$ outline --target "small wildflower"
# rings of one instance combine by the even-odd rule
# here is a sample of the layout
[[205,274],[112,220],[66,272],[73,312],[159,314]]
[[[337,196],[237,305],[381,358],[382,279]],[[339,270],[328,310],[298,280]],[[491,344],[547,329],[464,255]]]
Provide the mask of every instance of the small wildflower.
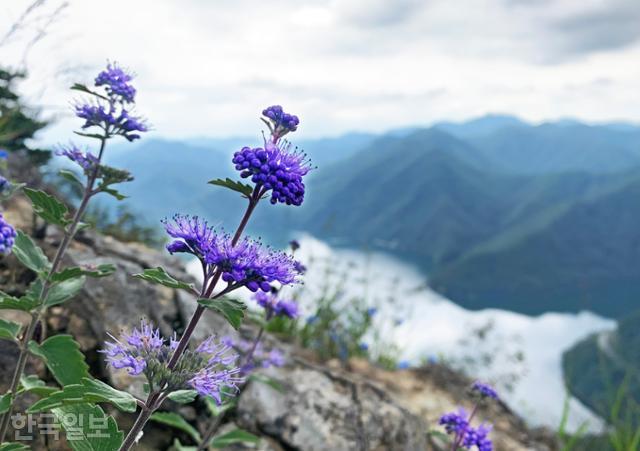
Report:
[[[242,368],[243,374],[247,374],[257,367],[267,368],[272,367],[282,367],[286,362],[284,354],[279,350],[274,348],[269,351],[266,351],[262,343],[258,343],[254,351],[250,362],[247,362]],[[223,337],[222,342],[238,351],[242,355],[246,355],[250,352],[254,345],[254,343],[245,339],[234,340],[229,337]]]
[[367,316],[372,317],[376,315],[378,310],[377,308],[373,307],[369,308],[366,310]]
[[268,319],[275,315],[276,316],[285,316],[294,319],[298,317],[298,304],[291,300],[279,300],[275,294],[271,293],[257,292],[254,296],[254,298],[259,305],[264,308]]
[[472,386],[472,391],[473,391],[479,394],[484,398],[490,398],[496,400],[498,399],[498,395],[496,391],[490,385],[483,383],[477,380]]
[[262,115],[268,119],[264,122],[268,123],[275,141],[282,137],[290,132],[296,131],[300,122],[298,116],[286,113],[280,105],[273,105],[263,110]]
[[87,173],[91,171],[99,163],[97,157],[90,152],[85,152],[81,150],[77,147],[72,144],[71,145],[64,147],[59,148],[56,152],[56,155],[60,156],[64,156],[77,164]]
[[6,160],[8,157],[8,151],[5,149],[0,149],[0,159]]
[[468,415],[466,411],[461,407],[457,412],[453,412],[442,415],[439,421],[439,424],[445,427],[446,433],[458,436],[466,431],[469,426],[468,419]]
[[0,254],[6,255],[10,253],[13,246],[16,236],[16,232],[13,226],[8,223],[5,219],[1,213],[0,216]]
[[270,201],[272,204],[283,203],[290,205],[300,206],[304,200],[305,188],[303,178],[311,169],[305,154],[291,148],[291,144],[277,145],[271,142],[266,142],[264,148],[255,148],[245,147],[235,153],[232,160],[240,174],[244,178],[251,177],[252,182],[256,184],[257,189],[262,189],[265,193],[271,191],[271,197]]
[[105,354],[107,363],[116,369],[128,369],[129,374],[134,375],[144,374],[151,386],[166,392],[183,389],[194,389],[203,396],[211,396],[220,404],[222,394],[235,394],[238,390],[238,386],[243,380],[240,376],[240,369],[235,366],[238,357],[226,344],[217,342],[211,337],[202,342],[194,351],[186,350],[173,369],[169,369],[168,364],[179,340],[175,334],[168,341],[161,337],[159,329],[154,329],[148,322],[144,321],[130,333],[123,333],[120,341],[112,336],[113,342],[107,342],[105,349],[101,351]]
[[401,360],[397,365],[397,368],[400,369],[406,369],[410,368],[410,362],[405,360]]
[[106,69],[99,73],[95,80],[95,86],[104,86],[108,95],[117,101],[132,103],[134,100],[136,93],[136,89],[128,83],[133,79],[133,75],[124,70],[115,63],[109,63]]

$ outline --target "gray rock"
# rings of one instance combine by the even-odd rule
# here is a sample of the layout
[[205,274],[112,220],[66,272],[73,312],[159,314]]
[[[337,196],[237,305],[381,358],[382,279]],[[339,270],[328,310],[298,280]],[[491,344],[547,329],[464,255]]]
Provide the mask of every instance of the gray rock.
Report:
[[261,382],[250,382],[240,397],[238,408],[238,422],[241,426],[277,439],[287,447],[309,451],[332,450],[378,450],[401,451],[424,450],[426,446],[425,432],[427,427],[420,418],[410,413],[397,404],[381,390],[370,384],[324,368],[300,362],[294,367],[269,370],[269,376],[278,381],[284,388],[281,392]]

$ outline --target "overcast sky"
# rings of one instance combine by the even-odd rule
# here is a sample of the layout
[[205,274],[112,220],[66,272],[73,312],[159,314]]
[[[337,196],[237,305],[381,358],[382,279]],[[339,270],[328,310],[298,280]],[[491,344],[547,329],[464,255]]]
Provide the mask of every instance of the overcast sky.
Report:
[[[106,60],[117,60],[137,73],[138,108],[153,124],[156,136],[179,137],[247,135],[259,128],[256,118],[263,107],[277,102],[301,117],[304,137],[331,135],[353,130],[382,131],[398,127],[427,124],[442,119],[460,120],[493,112],[514,114],[533,121],[570,117],[591,121],[622,120],[640,122],[640,2],[636,0],[289,0],[171,0],[71,0],[50,25],[50,15],[63,4],[63,0],[47,0],[0,48],[0,64],[16,66],[26,65],[32,76],[21,88],[34,104],[45,105],[45,113],[58,116],[59,123],[48,132],[47,140],[65,140],[77,122],[69,117],[68,105],[74,94],[66,89],[74,81],[89,82]],[[6,34],[32,0],[0,0],[0,36]],[[46,35],[25,54],[31,40],[44,28]]]

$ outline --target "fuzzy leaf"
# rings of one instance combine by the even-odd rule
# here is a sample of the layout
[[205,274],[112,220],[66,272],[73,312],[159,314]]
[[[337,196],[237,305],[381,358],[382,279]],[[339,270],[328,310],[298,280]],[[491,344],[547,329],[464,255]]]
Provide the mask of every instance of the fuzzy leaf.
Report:
[[73,171],[63,169],[59,171],[59,175],[65,179],[73,183],[77,183],[83,186],[84,186],[84,184],[77,176]]
[[62,282],[72,278],[77,278],[84,275],[95,278],[99,278],[108,276],[112,274],[117,270],[114,264],[103,264],[93,267],[69,267],[52,275],[51,280],[53,282]]
[[116,389],[98,380],[87,378],[82,378],[82,384],[75,384],[67,385],[62,389],[37,402],[30,407],[26,412],[33,413],[40,412],[70,404],[93,403],[110,403],[119,409],[125,412],[135,412],[137,407],[136,399],[128,393]]
[[[15,310],[19,310],[27,312],[31,311],[35,307],[39,305],[38,297],[34,298],[32,294],[35,294],[29,292],[20,298],[19,299],[4,292],[0,291],[0,310],[7,309]],[[31,286],[41,283],[38,278]]]
[[122,194],[118,191],[112,188],[102,188],[101,191],[112,196],[118,200],[119,201],[121,201],[127,198],[128,196]]
[[60,389],[56,387],[46,386],[45,382],[41,380],[35,375],[31,375],[25,376],[23,375],[20,380],[20,384],[19,393],[23,393],[27,392],[36,394],[38,396],[44,397],[49,395],[59,390]]
[[[117,451],[121,446],[123,439],[123,433],[119,431],[116,422],[113,417],[106,415],[102,409],[98,406],[87,404],[74,404],[53,409],[52,411],[66,432],[66,437],[70,447],[75,451]],[[82,424],[78,421],[79,417],[83,419]]]
[[168,394],[168,398],[177,403],[182,404],[187,404],[193,402],[197,396],[197,392],[194,390],[178,390]]
[[7,393],[3,395],[0,395],[0,414],[7,412],[10,408],[12,403],[12,395],[9,393]]
[[72,278],[56,284],[52,286],[44,303],[45,306],[52,306],[60,304],[74,297],[81,290],[84,285],[86,278],[83,276],[75,278]]
[[201,437],[197,430],[183,418],[183,417],[176,413],[170,412],[156,412],[149,418],[152,420],[160,423],[165,424],[185,432],[192,438],[197,442],[201,442]]
[[243,302],[229,298],[224,297],[216,299],[199,299],[197,303],[211,310],[213,310],[223,315],[234,329],[239,329],[245,314],[247,307]]
[[10,340],[15,341],[16,338],[22,326],[21,324],[1,319],[0,317],[0,339],[6,339]]
[[39,272],[49,270],[50,264],[43,252],[28,236],[21,231],[17,231],[17,234],[13,248],[13,253],[20,261],[24,265],[35,272]]
[[55,224],[64,227],[71,221],[65,217],[69,211],[65,205],[53,196],[42,191],[29,188],[24,188],[24,193],[29,197],[33,204],[34,212],[50,224]]
[[242,443],[247,443],[256,444],[260,442],[260,438],[248,432],[241,429],[237,429],[213,438],[211,442],[211,446],[215,448],[221,448],[232,445]]
[[31,353],[42,358],[48,368],[60,385],[80,384],[83,378],[89,377],[88,368],[83,355],[80,351],[78,343],[69,335],[57,335],[47,339],[40,345],[34,341],[30,341],[28,347]]
[[174,278],[166,272],[164,268],[160,267],[146,269],[141,273],[132,275],[134,277],[150,282],[163,285],[172,288],[178,289],[193,290],[193,285],[182,282]]
[[223,179],[215,179],[208,182],[208,184],[224,187],[229,189],[240,193],[247,197],[250,197],[253,191],[253,186],[236,181],[229,178]]

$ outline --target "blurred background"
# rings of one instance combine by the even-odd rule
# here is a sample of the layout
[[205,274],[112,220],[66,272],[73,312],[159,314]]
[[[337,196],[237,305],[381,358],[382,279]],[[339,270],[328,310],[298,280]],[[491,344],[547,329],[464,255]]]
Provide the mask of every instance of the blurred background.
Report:
[[[78,123],[72,113],[69,87],[77,80],[89,80],[108,61],[117,61],[137,74],[139,113],[147,117],[154,130],[137,143],[109,148],[107,163],[130,170],[137,179],[121,190],[130,197],[120,204],[104,201],[91,211],[93,223],[108,234],[160,248],[164,241],[159,220],[175,213],[197,214],[230,229],[236,225],[242,208],[233,194],[206,186],[211,178],[237,177],[230,155],[244,145],[262,144],[260,113],[267,105],[280,104],[301,118],[301,127],[288,138],[307,153],[317,168],[307,179],[307,197],[303,207],[260,209],[248,231],[279,247],[296,238],[309,273],[299,298],[306,316],[296,328],[303,344],[338,359],[364,355],[385,368],[441,363],[472,376],[489,379],[500,387],[508,404],[532,426],[557,427],[564,419],[572,431],[587,427],[593,434],[621,421],[638,428],[640,383],[640,4],[635,0],[489,0],[485,1],[405,0],[292,0],[224,2],[7,0],[0,2],[0,109],[23,114],[13,120],[26,130],[20,139],[0,135],[0,147],[12,150],[28,146],[36,162],[53,176],[62,163],[48,158],[46,151],[71,140]],[[326,310],[343,313],[323,317],[326,331],[311,327]]]

